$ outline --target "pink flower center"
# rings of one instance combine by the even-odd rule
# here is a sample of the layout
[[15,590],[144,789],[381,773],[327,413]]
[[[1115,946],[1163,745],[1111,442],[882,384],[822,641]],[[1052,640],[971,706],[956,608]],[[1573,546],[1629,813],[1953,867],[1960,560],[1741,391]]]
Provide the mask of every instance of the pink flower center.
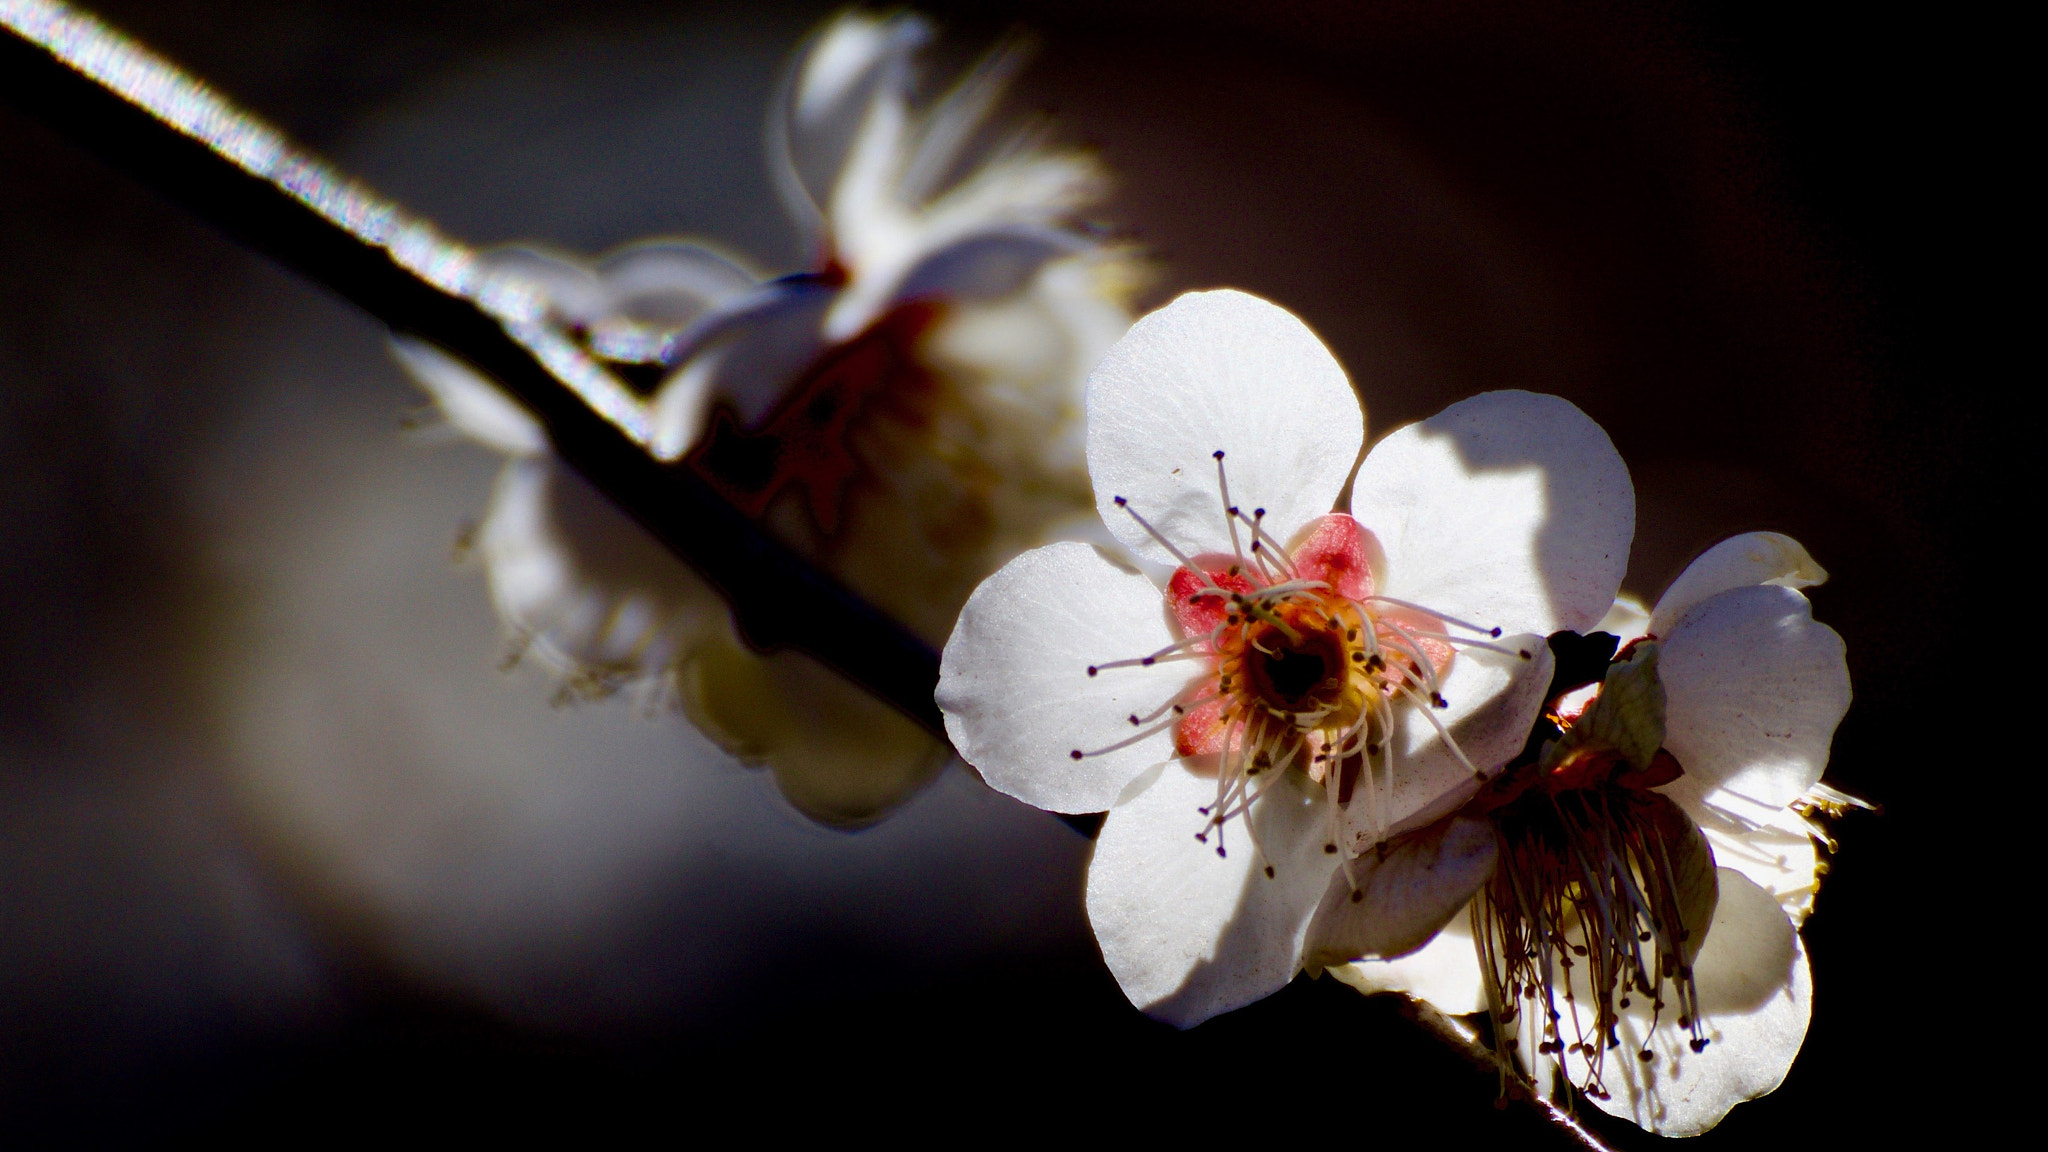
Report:
[[1204,666],[1185,689],[1147,715],[1130,714],[1133,736],[1094,753],[1073,750],[1076,759],[1129,746],[1171,727],[1176,755],[1192,771],[1216,776],[1218,793],[1196,838],[1218,832],[1217,853],[1226,855],[1220,833],[1231,818],[1247,812],[1273,780],[1294,768],[1327,791],[1330,826],[1326,852],[1340,851],[1339,813],[1362,793],[1369,823],[1383,834],[1396,767],[1393,735],[1400,709],[1422,714],[1461,760],[1465,757],[1433,711],[1448,706],[1441,689],[1457,644],[1489,646],[1481,639],[1452,636],[1450,625],[1498,638],[1501,629],[1486,630],[1377,593],[1373,536],[1348,514],[1331,513],[1309,525],[1291,549],[1281,548],[1265,529],[1263,508],[1246,515],[1230,501],[1221,452],[1217,452],[1218,486],[1234,552],[1188,557],[1119,496],[1114,501],[1181,563],[1169,583],[1165,600],[1183,636],[1151,655],[1090,666],[1090,677],[1118,667],[1185,660]]

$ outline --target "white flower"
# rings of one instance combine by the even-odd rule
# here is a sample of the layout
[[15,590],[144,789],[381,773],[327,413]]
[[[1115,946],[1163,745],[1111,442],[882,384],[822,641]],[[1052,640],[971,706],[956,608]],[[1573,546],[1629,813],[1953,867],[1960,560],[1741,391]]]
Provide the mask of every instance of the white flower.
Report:
[[[1633,492],[1605,434],[1564,400],[1518,392],[1487,393],[1386,437],[1358,467],[1348,511],[1339,506],[1364,438],[1362,413],[1342,369],[1306,325],[1277,306],[1236,291],[1191,293],[1138,322],[1089,378],[1088,461],[1107,529],[1146,565],[1177,565],[1165,586],[1083,543],[1056,544],[1021,555],[976,589],[945,649],[938,699],[957,750],[993,787],[1045,809],[1073,813],[1109,810],[1091,866],[1086,903],[1107,963],[1132,1002],[1156,1017],[1187,1027],[1281,988],[1323,945],[1310,921],[1326,898],[1348,907],[1359,851],[1470,796],[1477,765],[1502,763],[1523,743],[1549,677],[1547,650],[1535,633],[1590,626],[1610,604],[1633,529]],[[1424,937],[1463,903],[1468,887],[1439,910],[1423,910]]]
[[[1501,839],[1501,865],[1476,902],[1480,951],[1469,928],[1445,934],[1412,956],[1353,964],[1337,975],[1366,991],[1407,991],[1451,1013],[1508,1013],[1507,1044],[1539,1076],[1560,1071],[1602,1109],[1666,1136],[1691,1135],[1712,1128],[1733,1105],[1776,1089],[1801,1046],[1810,1014],[1811,976],[1797,930],[1811,906],[1819,869],[1808,815],[1858,802],[1819,783],[1833,733],[1851,698],[1840,636],[1814,619],[1801,588],[1826,579],[1798,543],[1771,532],[1725,540],[1693,562],[1649,612],[1622,600],[1604,623],[1629,644],[1595,696],[1540,761],[1503,776],[1499,786],[1521,790],[1490,812]],[[1544,943],[1544,921],[1564,942]],[[1559,1013],[1555,1030],[1545,1028],[1547,1010]]]
[[[512,248],[484,256],[483,295],[517,305],[636,390],[652,454],[696,469],[735,502],[874,603],[937,643],[976,581],[1006,559],[1087,515],[1080,398],[1086,370],[1129,324],[1121,296],[1135,279],[1130,258],[1075,229],[1075,214],[1101,192],[1101,174],[1088,161],[1010,142],[998,155],[973,150],[1017,57],[999,52],[934,101],[915,102],[915,54],[929,33],[918,19],[847,14],[825,27],[794,67],[772,124],[778,170],[799,226],[816,232],[821,262],[813,272],[771,280],[701,243],[634,244],[594,264]],[[499,611],[519,645],[564,674],[571,694],[603,694],[633,683],[655,696],[673,692],[696,722],[738,756],[771,764],[790,799],[817,818],[863,821],[905,797],[943,761],[944,750],[907,721],[800,655],[754,656],[736,640],[717,594],[553,456],[542,429],[496,387],[430,346],[399,340],[398,356],[461,433],[510,457],[474,541]]]

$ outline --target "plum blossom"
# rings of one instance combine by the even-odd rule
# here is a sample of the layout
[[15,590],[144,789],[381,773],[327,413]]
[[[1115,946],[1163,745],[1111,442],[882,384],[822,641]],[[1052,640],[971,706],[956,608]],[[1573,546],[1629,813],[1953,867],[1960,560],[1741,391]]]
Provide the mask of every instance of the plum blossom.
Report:
[[1650,611],[1622,599],[1603,623],[1624,646],[1596,683],[1554,699],[1542,752],[1493,779],[1466,811],[1493,823],[1499,863],[1476,891],[1468,923],[1407,956],[1351,964],[1336,974],[1365,991],[1406,991],[1455,1014],[1491,1011],[1503,1057],[1542,1079],[1561,1076],[1602,1109],[1666,1136],[1710,1130],[1735,1104],[1769,1093],[1782,1082],[1803,1041],[1810,1014],[1811,975],[1799,932],[1823,869],[1814,839],[1833,845],[1817,818],[1862,803],[1820,783],[1833,734],[1851,699],[1842,641],[1814,619],[1802,589],[1827,577],[1796,542],[1775,533],[1754,533],[1725,540],[1692,563]]
[[[1302,321],[1268,301],[1227,290],[1188,294],[1136,323],[1088,380],[1088,462],[1105,528],[1136,562],[1081,542],[1056,543],[1018,556],[974,591],[944,651],[938,698],[956,749],[996,789],[1056,813],[1108,812],[1090,865],[1086,907],[1107,964],[1135,1006],[1184,1028],[1277,991],[1302,968],[1366,953],[1377,940],[1350,915],[1387,839],[1461,805],[1523,744],[1551,672],[1541,633],[1593,625],[1611,602],[1633,531],[1633,491],[1606,435],[1567,401],[1521,392],[1489,392],[1387,436],[1360,463],[1364,418],[1342,367]],[[1452,873],[1488,870],[1490,844],[1463,835],[1416,850]],[[1469,887],[1440,907],[1420,902],[1382,931],[1425,939],[1464,903]]]
[[[998,50],[933,100],[914,99],[928,26],[914,17],[845,14],[826,25],[796,61],[771,119],[772,156],[795,223],[816,239],[814,270],[773,280],[707,242],[634,243],[594,262],[517,248],[484,255],[484,295],[525,302],[541,324],[633,391],[652,455],[695,469],[739,506],[879,606],[937,644],[976,581],[1014,554],[1088,518],[1080,410],[1086,370],[1130,323],[1123,298],[1137,277],[1132,255],[1094,239],[1077,220],[1105,186],[1091,160],[990,133],[987,121],[1020,56]],[[732,753],[769,766],[795,806],[829,823],[864,822],[906,797],[945,760],[945,749],[907,721],[799,654],[755,655],[738,642],[717,594],[554,456],[543,431],[509,397],[464,365],[421,343],[399,340],[397,355],[459,433],[508,457],[487,511],[470,540],[516,648],[562,675],[565,697],[601,696],[632,685],[651,703],[671,698]]]

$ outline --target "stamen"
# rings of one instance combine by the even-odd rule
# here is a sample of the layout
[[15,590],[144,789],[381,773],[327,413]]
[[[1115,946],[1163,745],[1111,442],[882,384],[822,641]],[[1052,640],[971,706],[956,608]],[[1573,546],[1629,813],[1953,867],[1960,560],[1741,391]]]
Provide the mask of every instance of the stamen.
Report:
[[1390,604],[1422,613],[1459,627],[1496,638],[1502,635],[1502,629],[1498,627],[1488,627],[1477,625],[1412,602],[1382,595],[1372,595],[1369,600]]
[[1464,648],[1485,650],[1506,656],[1517,656],[1523,659],[1528,659],[1532,656],[1527,650],[1491,644],[1479,640],[1451,635],[1447,633],[1423,630],[1410,630],[1407,634],[1419,638],[1430,638],[1444,641],[1448,644],[1460,646]]
[[1070,759],[1077,760],[1099,756],[1131,746],[1169,729],[1177,722],[1177,718],[1159,724],[1104,747],[1087,751],[1076,749],[1070,751]]
[[1107,662],[1089,666],[1089,673],[1092,677],[1102,670],[1137,666],[1148,667],[1161,663],[1170,663],[1203,657],[1208,654],[1197,651],[1176,651],[1184,645],[1178,645],[1141,657]]
[[1253,551],[1255,555],[1269,556],[1282,572],[1290,578],[1295,578],[1297,574],[1284,546],[1263,529],[1262,524],[1266,512],[1265,508],[1255,508],[1252,518],[1246,519],[1238,509],[1232,508],[1231,512],[1250,527],[1254,536]]
[[1126,497],[1116,496],[1112,499],[1116,506],[1122,509],[1182,565],[1192,570],[1213,588],[1215,586],[1206,573],[1162,535],[1143,517],[1134,509],[1130,507]]
[[[1399,689],[1418,705],[1417,710],[1436,730],[1445,744],[1464,767],[1477,778],[1485,779],[1485,774],[1475,767],[1446,727],[1434,714],[1433,710],[1412,687],[1403,682]],[[1433,700],[1441,700],[1440,696]]]
[[1230,501],[1228,486],[1223,462],[1225,457],[1224,451],[1219,448],[1213,455],[1217,463],[1217,471],[1220,498],[1224,509],[1226,523],[1229,529],[1233,548],[1233,554],[1242,562],[1244,558],[1236,523],[1237,511]]
[[[1290,643],[1299,644],[1302,639],[1301,634],[1268,608],[1263,605],[1240,594],[1233,594],[1233,602],[1245,615],[1276,627],[1286,636]],[[1258,650],[1273,654],[1268,650],[1262,648]]]
[[1421,673],[1430,690],[1432,701],[1440,698],[1441,686],[1434,664],[1428,657],[1419,639],[1399,624],[1389,619],[1380,619],[1378,625],[1389,630],[1404,643],[1395,645],[1411,660],[1415,671]]

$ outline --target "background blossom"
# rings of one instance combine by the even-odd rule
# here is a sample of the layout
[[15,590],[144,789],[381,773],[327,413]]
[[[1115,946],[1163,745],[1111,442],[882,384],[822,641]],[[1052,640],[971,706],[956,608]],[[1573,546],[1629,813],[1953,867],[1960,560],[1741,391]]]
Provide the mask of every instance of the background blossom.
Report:
[[[529,294],[546,323],[643,388],[653,455],[688,465],[871,601],[937,643],[975,579],[1080,513],[1079,390],[1087,368],[1128,322],[1120,300],[1134,271],[1128,257],[1075,230],[1077,214],[1100,197],[1104,178],[1090,160],[1017,142],[994,150],[987,117],[1017,65],[1015,52],[996,52],[936,96],[916,61],[932,30],[916,17],[843,14],[820,29],[794,63],[769,119],[778,184],[822,262],[812,273],[771,280],[704,242],[638,242],[592,263],[513,247],[486,256],[484,276],[494,295]],[[739,757],[766,763],[797,808],[828,823],[862,823],[901,801],[942,764],[946,752],[897,714],[798,653],[753,654],[731,628],[717,593],[558,460],[524,412],[459,362],[418,341],[399,339],[398,357],[459,432],[510,457],[473,541],[518,657],[528,649],[565,677],[565,697],[599,697],[633,684],[644,708],[676,699],[700,729]]]

